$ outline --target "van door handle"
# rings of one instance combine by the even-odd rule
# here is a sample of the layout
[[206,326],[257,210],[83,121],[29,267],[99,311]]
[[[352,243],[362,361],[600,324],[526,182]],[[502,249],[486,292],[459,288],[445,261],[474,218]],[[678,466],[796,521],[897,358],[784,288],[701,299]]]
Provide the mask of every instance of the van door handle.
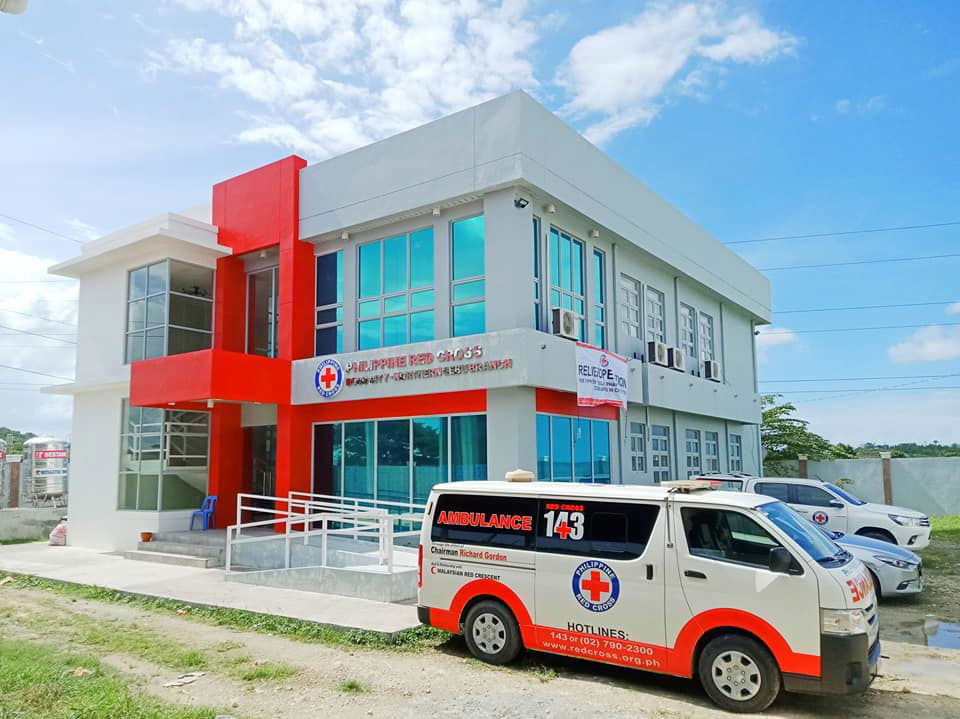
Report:
[[646,580],[652,580],[654,575],[654,570],[652,564],[646,564]]
[[693,570],[684,570],[684,577],[703,579],[707,578],[705,574],[701,572]]

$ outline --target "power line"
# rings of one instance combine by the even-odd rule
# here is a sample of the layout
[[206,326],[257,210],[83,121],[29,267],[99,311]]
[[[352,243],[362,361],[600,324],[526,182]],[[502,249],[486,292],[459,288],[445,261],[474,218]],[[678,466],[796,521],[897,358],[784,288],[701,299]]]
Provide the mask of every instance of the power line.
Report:
[[0,311],[11,313],[30,318],[34,318],[53,323],[62,324],[71,327],[76,327],[76,324],[63,321],[39,315],[21,312],[2,307],[0,307]]
[[879,309],[902,308],[928,306],[947,305],[957,303],[958,299],[939,302],[926,302],[895,304],[836,307],[810,308],[787,310],[774,310],[774,314],[811,313],[817,312],[840,311],[856,310]]
[[760,331],[759,336],[768,335],[793,334],[818,333],[844,332],[895,329],[915,328],[933,326],[955,326],[960,325],[960,322],[947,322],[943,323],[908,324],[900,325],[873,326],[863,327],[830,328],[820,329],[792,330],[773,330],[765,332]]
[[14,370],[28,373],[73,382],[73,379],[38,371],[2,364],[0,364],[0,368]]
[[21,333],[41,337],[75,345],[76,341],[65,339],[51,335],[24,330],[0,324],[0,328],[10,330]]
[[852,261],[832,263],[824,263],[805,265],[794,265],[777,267],[761,268],[757,268],[762,272],[799,269],[808,269],[871,264],[890,263],[951,258],[960,257],[960,253],[951,253],[949,254],[923,256],[916,256],[897,258],[885,258],[868,260]]
[[960,221],[949,221],[951,222],[876,228],[871,228],[859,230],[851,230],[788,236],[779,236],[727,242],[728,245],[769,242],[799,239],[807,239],[840,236],[909,230],[937,228],[960,225]]
[[0,213],[0,217],[22,224],[47,233],[82,245],[84,241],[71,237],[50,229],[22,219],[12,216],[6,214]]
[[786,383],[826,382],[843,381],[859,381],[882,380],[907,379],[934,379],[955,377],[960,376],[960,373],[949,373],[951,374],[927,375],[886,376],[860,377],[845,377],[823,378],[797,379],[759,380],[760,382],[767,383],[777,382]]
[[833,389],[801,390],[771,391],[766,394],[802,394],[813,393],[817,394],[824,393],[840,392],[855,393],[901,391],[925,391],[948,390],[956,390],[960,389],[960,385],[952,386],[920,387],[898,387],[876,388],[855,388]]

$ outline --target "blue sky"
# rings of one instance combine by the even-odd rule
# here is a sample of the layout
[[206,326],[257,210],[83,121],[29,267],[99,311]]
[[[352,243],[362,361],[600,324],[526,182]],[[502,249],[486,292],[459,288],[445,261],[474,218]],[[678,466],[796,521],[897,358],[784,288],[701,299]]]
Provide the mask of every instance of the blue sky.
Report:
[[[212,183],[295,151],[313,162],[514,89],[526,89],[722,241],[960,221],[960,117],[960,51],[955,42],[960,10],[954,2],[547,2],[540,0],[286,0],[187,0],[33,3],[21,16],[0,15],[0,148],[0,308],[74,322],[76,291],[70,284],[39,284],[45,265],[76,253],[78,245],[1,216],[12,216],[82,240],[156,214],[208,201]],[[960,258],[771,272],[774,310],[938,302],[923,307],[779,314],[762,343],[761,379],[765,390],[816,390],[788,395],[818,431],[835,441],[960,441],[960,391],[935,387],[960,387],[960,305]],[[759,268],[960,253],[960,224],[941,228],[731,245]],[[0,368],[0,425],[62,434],[69,431],[69,401],[40,396],[32,385],[47,379]],[[0,329],[0,363],[70,377],[73,357],[50,349],[64,343]],[[71,328],[0,310],[0,325],[46,333],[70,332]],[[810,334],[817,329],[915,324],[909,328]],[[785,379],[892,377],[877,381],[789,382]],[[904,387],[923,390],[828,393],[824,390]]]

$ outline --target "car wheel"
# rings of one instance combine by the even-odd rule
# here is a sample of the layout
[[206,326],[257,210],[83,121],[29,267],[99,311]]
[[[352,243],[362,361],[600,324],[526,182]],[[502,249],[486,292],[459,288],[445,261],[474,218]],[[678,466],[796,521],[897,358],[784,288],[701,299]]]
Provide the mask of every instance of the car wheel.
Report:
[[883,594],[880,581],[877,575],[872,570],[868,568],[873,584],[876,596],[878,601],[882,598]]
[[779,695],[782,683],[780,671],[770,652],[762,645],[752,638],[736,634],[725,634],[711,640],[699,655],[698,672],[701,683],[709,697],[724,710],[741,713],[758,712],[767,708]]
[[509,663],[522,651],[522,644],[518,625],[512,613],[503,603],[493,600],[484,600],[479,602],[468,611],[464,624],[464,637],[470,651],[476,658],[488,663],[499,665]]
[[879,530],[867,529],[856,533],[861,536],[893,544],[898,544],[893,537],[885,532]]

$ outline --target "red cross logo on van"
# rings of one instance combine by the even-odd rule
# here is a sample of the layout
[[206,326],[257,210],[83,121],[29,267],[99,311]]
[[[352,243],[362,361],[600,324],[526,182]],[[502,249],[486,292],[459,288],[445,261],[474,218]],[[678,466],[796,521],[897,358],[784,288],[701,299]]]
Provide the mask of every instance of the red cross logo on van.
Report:
[[829,518],[825,512],[821,511],[818,511],[813,514],[812,519],[816,524],[821,525],[826,524]]
[[573,574],[572,583],[573,594],[581,606],[589,611],[598,612],[608,611],[618,600],[620,587],[619,580],[614,570],[603,562],[598,560],[589,560],[579,565]]

